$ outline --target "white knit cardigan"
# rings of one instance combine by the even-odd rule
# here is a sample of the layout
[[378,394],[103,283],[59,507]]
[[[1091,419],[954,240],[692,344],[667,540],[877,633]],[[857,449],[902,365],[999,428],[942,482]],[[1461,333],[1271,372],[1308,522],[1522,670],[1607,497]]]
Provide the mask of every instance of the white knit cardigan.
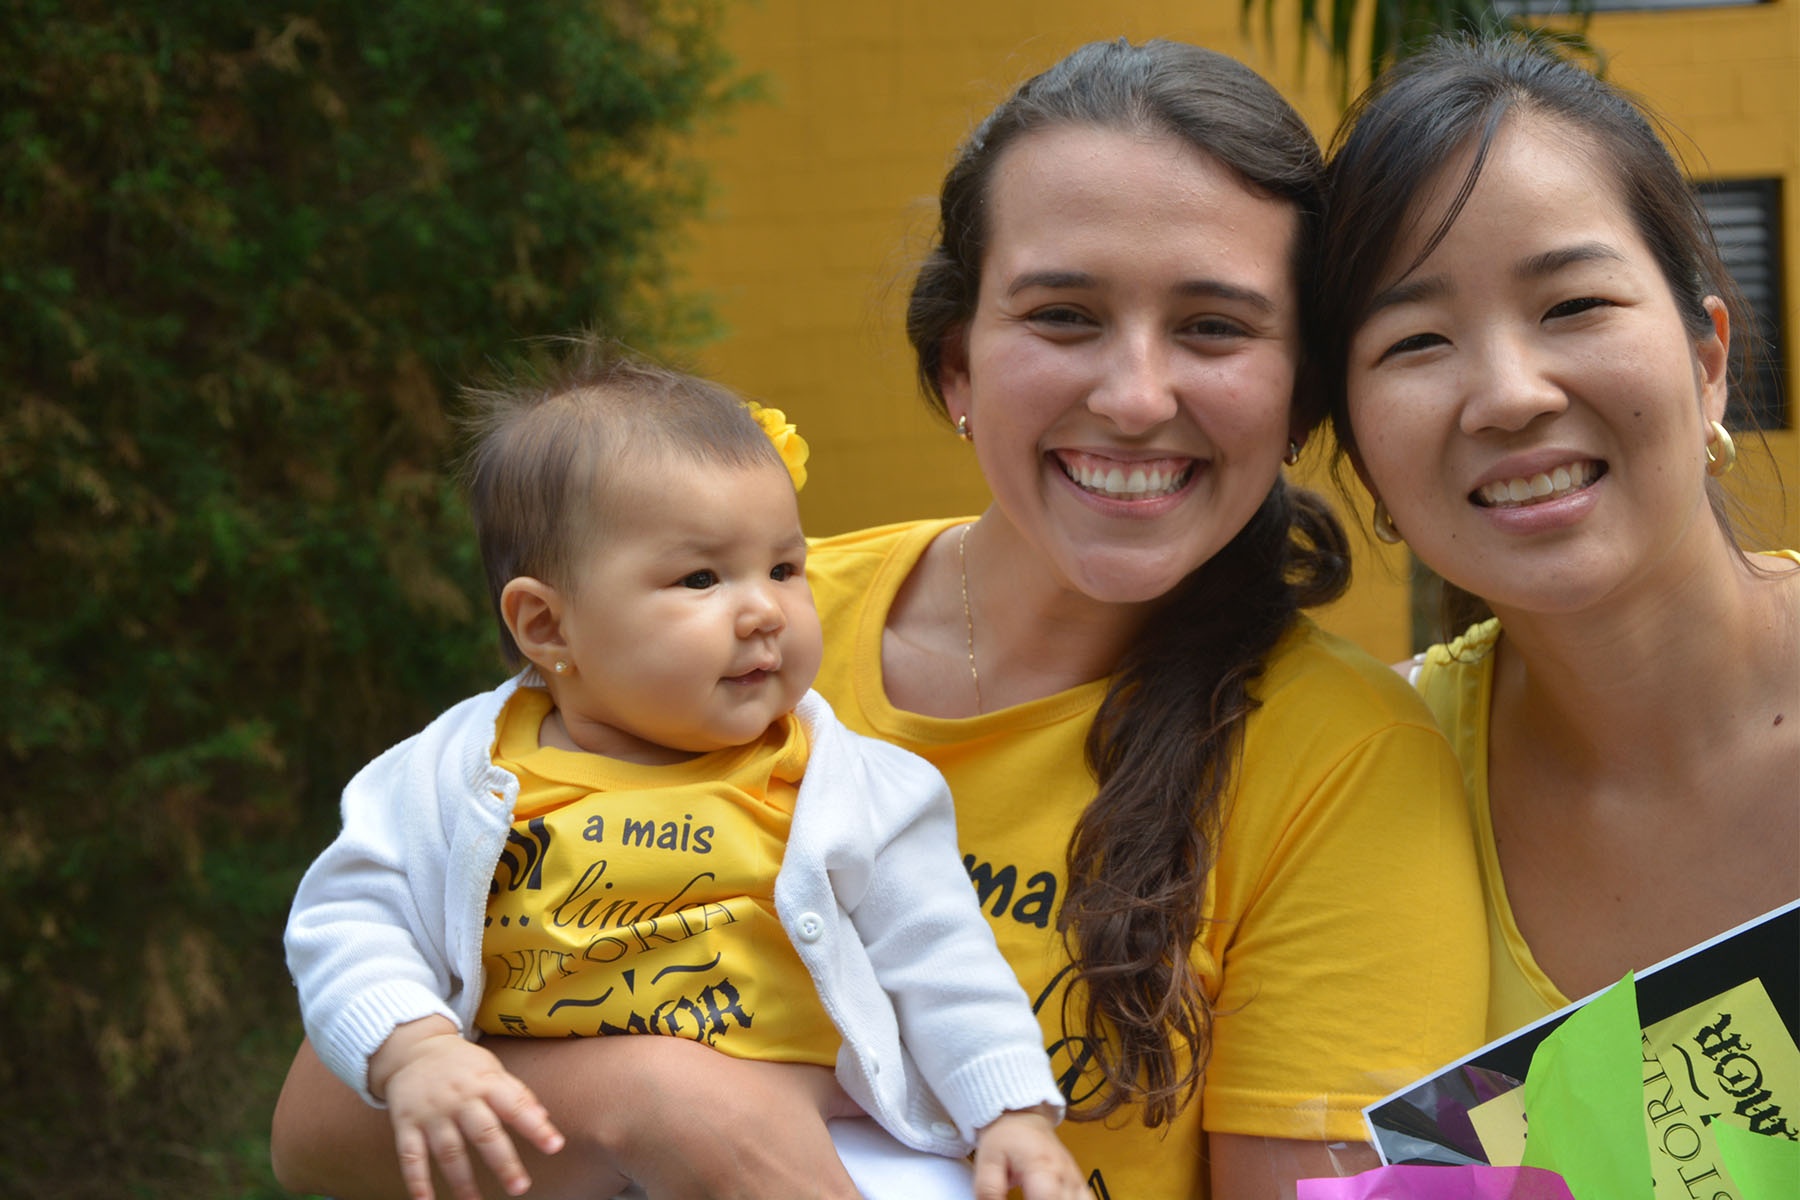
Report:
[[[811,747],[775,892],[776,911],[843,1039],[836,1072],[847,1092],[903,1144],[939,1154],[965,1154],[978,1130],[1003,1111],[1062,1104],[1028,1000],[998,950],[960,861],[949,791],[938,771],[913,754],[846,730],[819,695],[810,691],[797,708]],[[287,928],[286,948],[308,1035],[324,1063],[368,1100],[367,1061],[397,1025],[435,1013],[449,1018],[470,1038],[483,990],[482,935],[488,891],[510,825],[520,783],[490,759],[499,713],[524,675],[459,704],[366,766],[344,790],[342,831],[302,879]]]

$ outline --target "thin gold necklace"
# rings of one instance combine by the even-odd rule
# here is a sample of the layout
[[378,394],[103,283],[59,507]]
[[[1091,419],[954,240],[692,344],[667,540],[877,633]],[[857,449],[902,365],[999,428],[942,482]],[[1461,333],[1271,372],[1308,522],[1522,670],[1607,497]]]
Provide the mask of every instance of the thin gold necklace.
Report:
[[972,523],[962,526],[958,547],[962,602],[965,619],[967,656],[970,675],[974,690],[977,715],[983,711],[983,707],[978,673],[976,665],[974,633],[969,595],[966,561],[966,542]]

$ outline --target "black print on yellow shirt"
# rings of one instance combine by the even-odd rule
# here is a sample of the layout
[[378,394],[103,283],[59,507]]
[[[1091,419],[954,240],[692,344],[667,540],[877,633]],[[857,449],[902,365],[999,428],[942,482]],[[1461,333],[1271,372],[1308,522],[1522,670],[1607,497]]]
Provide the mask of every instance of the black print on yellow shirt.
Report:
[[[976,892],[978,903],[992,918],[1042,930],[1050,928],[1056,913],[1059,896],[1059,876],[1047,870],[1031,874],[1021,891],[1019,884],[1020,869],[1012,863],[997,867],[971,853],[963,855],[963,865]],[[1097,1094],[1103,1079],[1096,1063],[1092,1038],[1064,1033],[1045,1046],[1060,1091],[1069,1105],[1079,1104]],[[1042,1018],[1047,1008],[1052,1015],[1063,1011],[1064,995],[1075,971],[1072,965],[1063,966],[1033,998],[1032,1008],[1046,1029],[1061,1027]],[[1100,1168],[1094,1168],[1086,1178],[1087,1190],[1097,1200],[1115,1200]]]
[[[1059,891],[1059,878],[1050,871],[1040,871],[1029,877],[1022,892],[1018,884],[1019,870],[1013,863],[999,867],[972,854],[965,854],[962,861],[975,889],[979,904],[993,917],[1040,929],[1049,929],[1055,914]],[[1091,1097],[1101,1084],[1091,1039],[1083,1035],[1063,1035],[1045,1046],[1066,1102],[1074,1105]],[[1048,1007],[1052,1013],[1061,1012],[1067,983],[1072,978],[1073,966],[1066,966],[1056,973],[1034,998],[1033,1011],[1041,1015]]]
[[786,824],[726,789],[701,790],[670,805],[634,792],[580,796],[552,805],[553,796],[519,813],[498,867],[484,936],[483,1028],[529,1037],[653,1034],[696,1040],[746,1058],[764,1055],[828,1063],[836,1057],[838,1038],[808,984],[811,979],[775,913],[771,894],[781,861]]
[[[725,904],[702,899],[718,880],[712,871],[693,872],[660,897],[619,897],[608,874],[617,866],[610,858],[590,858],[578,865],[576,875],[551,873],[565,891],[526,903],[531,912],[498,916],[500,925],[515,921],[521,929],[536,922],[559,934],[557,947],[515,948],[490,955],[490,961],[506,973],[496,986],[503,992],[537,994],[552,988],[557,995],[541,1012],[562,1030],[584,1036],[642,1034],[687,1037],[710,1044],[734,1027],[750,1028],[754,1020],[731,977],[718,973],[723,956],[715,951],[699,962],[669,962],[662,953],[654,973],[620,965],[627,959],[664,950],[739,919]],[[556,826],[534,818],[510,833],[496,873],[495,894],[542,892]],[[664,851],[694,856],[711,853],[716,829],[685,814],[679,822],[616,818],[611,831],[622,854]],[[558,856],[577,847],[608,843],[607,817],[591,813],[580,827],[580,843],[559,843]],[[523,1013],[497,1014],[504,1029],[517,1036],[533,1036],[532,1019]],[[613,968],[597,978],[598,994],[583,996],[576,977],[589,967]],[[665,980],[683,975],[707,975],[671,994]],[[637,1008],[638,982],[657,987],[646,1010]]]
[[[1059,1088],[1068,1104],[1075,1105],[1090,1099],[1098,1091],[1102,1078],[1096,1064],[1092,1039],[1084,1035],[1070,1035],[1066,1033],[1045,1047]],[[1073,965],[1068,965],[1058,972],[1033,1000],[1033,1012],[1041,1014],[1047,1005],[1054,1004],[1059,1011],[1063,1004],[1063,992],[1074,971]]]
[[556,978],[565,978],[575,973],[568,965],[572,956],[555,950],[534,948],[514,950],[491,956],[503,966],[506,972],[505,980],[498,985],[504,990],[531,993],[544,990]]
[[[704,825],[694,829],[691,814],[685,814],[682,822],[623,818],[620,845],[705,854],[712,850],[713,825]],[[581,833],[584,840],[596,843],[605,843],[605,818],[600,815],[592,815]]]
[[490,895],[499,890],[501,875],[506,877],[506,890],[510,892],[523,888],[534,891],[541,888],[543,865],[551,846],[552,834],[542,817],[526,822],[530,836],[523,835],[515,828],[508,831],[507,842],[500,856],[495,880],[490,886]]
[[[501,989],[533,994],[577,974],[586,966],[608,967],[630,956],[658,951],[738,920],[724,903],[685,903],[689,893],[714,881],[712,872],[695,873],[669,895],[650,901],[607,897],[608,860],[589,861],[570,890],[546,909],[542,918],[550,928],[588,935],[582,952],[575,956],[552,950],[517,950],[490,956],[508,971]],[[610,1015],[593,1014],[591,1028],[570,1028],[585,1036],[642,1033],[687,1037],[710,1044],[733,1027],[750,1028],[754,1020],[729,976],[719,975],[675,996],[659,992],[660,1000],[647,1012],[638,1011],[630,995],[615,996],[621,985],[634,996],[640,972],[628,967],[615,975],[603,975],[604,989],[593,996],[564,995],[550,1004],[544,1015],[566,1021],[573,1012],[607,1006]],[[706,962],[663,962],[648,979],[652,987],[675,975],[715,973],[723,957],[715,952]],[[502,1022],[517,1035],[529,1036],[529,1023],[522,1015],[502,1015]]]
[[1056,907],[1058,884],[1056,876],[1048,871],[1035,873],[1027,882],[1027,889],[1015,904],[1012,896],[1017,886],[1018,870],[1014,865],[1007,865],[996,870],[991,863],[977,860],[973,854],[965,854],[963,858],[965,869],[976,889],[978,900],[995,917],[1009,916],[1015,921],[1041,929],[1048,928]]
[[[728,977],[721,977],[692,994],[661,1001],[646,1014],[633,1008],[620,1024],[602,1017],[591,1031],[573,1030],[571,1036],[657,1035],[689,1038],[711,1045],[732,1027],[751,1028],[755,1018],[743,1008],[740,994]],[[566,999],[555,1002],[548,1010],[553,1017],[566,1008],[592,1008],[607,1002],[617,988],[611,988],[591,999]],[[518,1015],[502,1015],[501,1021],[513,1036],[531,1036],[528,1020]],[[658,979],[672,970],[703,970],[718,966],[717,956],[710,963],[690,968],[670,968],[658,973]],[[628,969],[620,974],[628,989],[634,985],[636,972]]]
[[556,929],[605,930],[592,935],[581,957],[583,961],[606,965],[635,950],[648,952],[660,944],[672,944],[736,920],[727,907],[719,903],[681,904],[689,892],[716,878],[711,872],[696,873],[664,900],[645,902],[626,899],[607,900],[604,892],[613,885],[603,880],[609,865],[606,859],[590,862],[568,894],[548,910],[548,921]]
[[[993,917],[1042,930],[1050,927],[1055,915],[1059,893],[1059,879],[1053,872],[1041,871],[1030,876],[1021,892],[1018,868],[1011,863],[998,868],[973,854],[964,854],[963,862],[982,908]],[[1060,1091],[1069,1105],[1079,1104],[1097,1094],[1103,1079],[1096,1063],[1094,1041],[1085,1035],[1063,1033],[1045,1046]],[[1073,965],[1065,965],[1033,997],[1032,1009],[1042,1017],[1046,1010],[1053,1014],[1063,1011],[1064,995],[1073,976]],[[1094,1168],[1086,1179],[1088,1191],[1097,1200],[1115,1200],[1100,1168]],[[1046,1028],[1052,1028],[1050,1021],[1042,1021]]]
[[[727,977],[707,985],[692,997],[684,996],[660,1003],[646,1015],[633,1010],[622,1025],[602,1020],[597,1031],[601,1035],[644,1034],[685,1037],[711,1045],[734,1025],[747,1029],[752,1026],[754,1017],[743,1009],[739,992]],[[624,974],[628,983],[634,973],[627,970]],[[574,1002],[562,1001],[556,1007]]]

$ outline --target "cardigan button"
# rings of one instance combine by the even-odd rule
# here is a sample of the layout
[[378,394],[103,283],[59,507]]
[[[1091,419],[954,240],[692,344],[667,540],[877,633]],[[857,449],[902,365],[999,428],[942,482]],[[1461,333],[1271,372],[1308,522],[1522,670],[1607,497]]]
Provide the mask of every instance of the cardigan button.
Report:
[[946,1140],[958,1138],[958,1129],[952,1124],[940,1121],[932,1123],[930,1130],[935,1137]]
[[795,924],[796,936],[805,943],[815,943],[825,935],[825,925],[823,920],[818,914],[811,912],[804,912],[797,917]]

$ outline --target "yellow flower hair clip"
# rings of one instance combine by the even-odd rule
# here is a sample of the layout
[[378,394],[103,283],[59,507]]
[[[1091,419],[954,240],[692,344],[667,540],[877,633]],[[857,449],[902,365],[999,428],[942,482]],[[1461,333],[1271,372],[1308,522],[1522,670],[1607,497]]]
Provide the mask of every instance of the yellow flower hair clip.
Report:
[[781,410],[764,406],[754,401],[744,401],[745,405],[753,418],[772,441],[789,473],[797,492],[803,487],[807,477],[806,465],[809,455],[808,445]]

